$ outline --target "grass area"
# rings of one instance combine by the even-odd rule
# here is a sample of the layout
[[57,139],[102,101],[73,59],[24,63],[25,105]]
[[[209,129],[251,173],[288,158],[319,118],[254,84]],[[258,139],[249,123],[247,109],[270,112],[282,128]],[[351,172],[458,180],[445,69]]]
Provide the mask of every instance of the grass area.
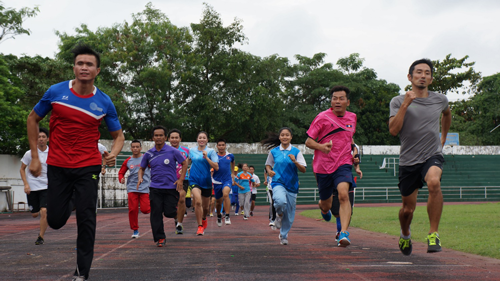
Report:
[[[485,204],[463,205],[445,205],[440,223],[439,230],[441,241],[443,247],[469,253],[500,259],[500,203],[483,203]],[[396,236],[400,236],[400,229],[398,217],[399,207],[355,207],[351,223],[351,227],[355,227],[375,232],[384,233]],[[411,228],[413,241],[426,242],[426,238],[429,228],[426,206],[416,208],[413,219]],[[301,215],[312,218],[321,219],[319,209],[317,210],[310,210],[302,212]],[[336,223],[334,219],[329,223]]]

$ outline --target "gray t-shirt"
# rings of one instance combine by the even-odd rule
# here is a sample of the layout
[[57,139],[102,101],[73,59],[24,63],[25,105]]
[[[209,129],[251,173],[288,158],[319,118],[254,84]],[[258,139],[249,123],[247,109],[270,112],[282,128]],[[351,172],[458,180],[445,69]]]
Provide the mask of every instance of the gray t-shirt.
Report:
[[[448,108],[448,98],[444,95],[429,91],[429,96],[426,98],[415,98],[408,108],[404,118],[404,122],[399,134],[401,143],[400,156],[399,162],[400,166],[409,166],[425,162],[431,157],[437,155],[442,155],[442,148],[439,136],[439,124],[441,113]],[[405,95],[399,95],[392,99],[390,105],[390,117],[395,116],[404,100]]]

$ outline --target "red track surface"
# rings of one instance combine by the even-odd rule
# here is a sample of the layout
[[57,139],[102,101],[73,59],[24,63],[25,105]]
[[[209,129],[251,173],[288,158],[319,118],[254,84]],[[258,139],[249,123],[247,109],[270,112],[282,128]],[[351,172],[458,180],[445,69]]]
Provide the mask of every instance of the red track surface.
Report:
[[[277,232],[268,228],[267,207],[257,206],[254,217],[244,222],[242,216],[231,216],[232,225],[217,227],[215,218],[210,218],[205,236],[195,236],[196,226],[193,213],[189,213],[184,222],[185,235],[175,235],[173,219],[164,219],[167,233],[167,247],[159,248],[154,245],[149,224],[149,215],[139,214],[141,237],[137,239],[129,239],[132,232],[129,228],[127,210],[99,210],[94,260],[90,274],[90,280],[333,280],[493,280],[500,280],[500,260],[472,255],[446,249],[439,253],[426,254],[426,244],[414,241],[413,255],[406,257],[399,252],[397,237],[351,228],[351,247],[337,248],[333,238],[336,227],[333,223],[326,223],[297,215],[289,237],[289,246],[280,245]],[[75,217],[71,217],[67,225],[60,230],[49,229],[45,236],[45,245],[34,245],[38,232],[38,219],[32,219],[30,213],[0,214],[0,280],[70,280],[76,264],[75,246],[76,232]],[[306,209],[316,209],[316,206],[298,206],[297,214]]]

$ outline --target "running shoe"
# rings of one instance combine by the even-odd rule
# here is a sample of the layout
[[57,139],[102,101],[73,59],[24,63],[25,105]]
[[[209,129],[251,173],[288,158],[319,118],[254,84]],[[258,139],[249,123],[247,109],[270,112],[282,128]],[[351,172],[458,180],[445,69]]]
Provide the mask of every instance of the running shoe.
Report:
[[184,215],[184,217],[187,217],[187,210]]
[[283,245],[288,245],[288,241],[287,238],[282,238],[282,236],[283,235],[279,234],[280,244]]
[[200,236],[203,235],[204,235],[204,230],[203,226],[198,226],[198,229],[196,235]]
[[228,216],[226,216],[225,219],[225,223],[226,225],[230,225],[231,223],[230,217]]
[[139,231],[138,230],[134,230],[132,235],[131,238],[138,238],[139,236]]
[[244,215],[244,211],[242,209],[241,214],[242,215]]
[[340,232],[339,231],[336,232],[335,240],[337,243],[339,238]]
[[244,220],[248,220],[248,217],[246,216],[243,217]]
[[438,233],[436,232],[429,234],[427,237],[428,246],[427,253],[435,252],[439,252],[442,251],[441,245]]
[[210,217],[213,217],[213,213],[210,213]]
[[234,215],[237,216],[240,214],[237,212],[236,211]]
[[40,245],[44,244],[44,239],[39,235],[35,243],[35,245]]
[[250,214],[250,216],[253,216],[253,211],[251,211]]
[[409,256],[412,252],[412,244],[411,239],[405,239],[401,237],[400,236],[399,243],[399,247],[404,256]]
[[202,226],[204,229],[205,230],[207,228],[208,224],[206,219],[203,219],[202,222]]
[[156,247],[161,247],[165,246],[165,243],[166,245],[165,239],[160,239],[158,240],[156,245],[158,246]]
[[72,281],[85,281],[88,279],[86,279],[82,276],[73,276]]
[[349,236],[349,232],[345,231],[340,233],[338,243],[338,247],[348,247],[346,246],[350,245],[350,241],[348,237]]
[[175,233],[179,235],[182,235],[183,233],[183,226],[179,224],[176,226],[176,230]]
[[275,226],[275,221],[273,220],[269,222],[269,226]]
[[324,220],[328,222],[330,221],[332,217],[331,210],[329,210],[327,214],[323,214],[323,213],[324,212],[320,211],[322,216]]
[[223,217],[219,216],[217,218],[217,224],[220,228],[222,225],[222,218]]
[[280,229],[282,225],[282,219],[283,215],[278,215],[276,218],[275,223],[275,227],[278,229]]

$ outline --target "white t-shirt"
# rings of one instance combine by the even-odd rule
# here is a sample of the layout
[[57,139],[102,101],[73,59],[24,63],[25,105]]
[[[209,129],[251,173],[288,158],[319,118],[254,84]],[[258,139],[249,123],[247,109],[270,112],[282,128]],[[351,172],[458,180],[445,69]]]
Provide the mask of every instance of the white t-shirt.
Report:
[[[47,148],[44,152],[37,148],[38,149],[39,159],[41,163],[42,168],[40,176],[34,177],[28,169],[26,169],[27,173],[26,174],[28,183],[31,191],[35,191],[47,189],[48,184],[47,171],[47,166],[46,162],[48,154],[49,148],[47,145]],[[32,151],[28,150],[20,161],[28,167],[32,160],[31,152]]]
[[260,184],[260,178],[255,174],[253,174],[252,177],[253,180],[254,178],[254,182],[252,184],[251,193],[253,194],[257,194],[257,189],[256,184]]

